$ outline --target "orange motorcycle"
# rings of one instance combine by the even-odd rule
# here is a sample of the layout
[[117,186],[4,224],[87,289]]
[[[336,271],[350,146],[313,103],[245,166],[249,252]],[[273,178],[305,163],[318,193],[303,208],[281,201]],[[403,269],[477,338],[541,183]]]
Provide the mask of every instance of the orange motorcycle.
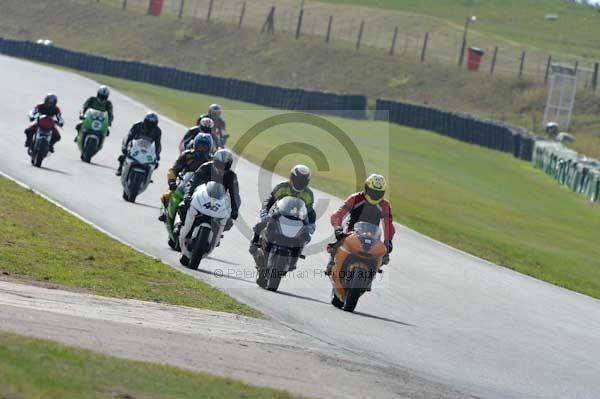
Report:
[[355,223],[354,229],[335,250],[334,264],[330,278],[333,286],[331,304],[348,312],[353,312],[360,298],[365,292],[370,291],[372,282],[384,263],[387,263],[387,250],[381,239],[381,231],[379,226],[364,222]]

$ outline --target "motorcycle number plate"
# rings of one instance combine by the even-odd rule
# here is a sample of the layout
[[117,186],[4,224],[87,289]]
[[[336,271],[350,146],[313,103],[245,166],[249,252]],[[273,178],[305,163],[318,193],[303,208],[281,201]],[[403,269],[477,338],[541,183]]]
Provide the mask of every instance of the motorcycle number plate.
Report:
[[99,120],[94,120],[91,125],[92,129],[95,130],[101,130],[102,126],[102,122],[98,121]]
[[219,210],[221,206],[219,203],[205,202],[202,206],[208,210],[215,212],[219,211]]

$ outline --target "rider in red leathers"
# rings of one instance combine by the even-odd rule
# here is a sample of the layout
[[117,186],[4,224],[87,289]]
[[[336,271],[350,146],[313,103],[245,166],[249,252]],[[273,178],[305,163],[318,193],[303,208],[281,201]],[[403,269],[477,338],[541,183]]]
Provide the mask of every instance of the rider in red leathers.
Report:
[[[374,174],[369,176],[365,182],[365,187],[364,191],[353,194],[347,198],[342,206],[332,215],[330,220],[336,237],[336,242],[329,245],[328,250],[331,255],[331,259],[327,267],[325,274],[330,275],[334,263],[333,258],[338,247],[353,229],[354,225],[358,222],[366,222],[377,225],[383,222],[384,238],[384,243],[388,251],[388,256],[392,252],[393,248],[392,242],[395,232],[392,215],[391,206],[389,202],[383,198],[387,187],[387,183],[384,177],[380,175]],[[345,230],[343,225],[345,217],[349,216]]]
[[[60,108],[57,105],[58,100],[56,95],[49,93],[45,98],[43,103],[36,105],[29,114],[29,118],[33,123],[28,126],[25,130],[26,140],[25,147],[29,147],[31,145],[33,137],[37,129],[37,117],[40,115],[45,115],[54,118],[57,125],[61,127],[64,125],[64,121],[62,117]],[[56,127],[54,127],[50,145],[50,152],[54,152],[54,144],[60,141],[61,137],[60,133]]]

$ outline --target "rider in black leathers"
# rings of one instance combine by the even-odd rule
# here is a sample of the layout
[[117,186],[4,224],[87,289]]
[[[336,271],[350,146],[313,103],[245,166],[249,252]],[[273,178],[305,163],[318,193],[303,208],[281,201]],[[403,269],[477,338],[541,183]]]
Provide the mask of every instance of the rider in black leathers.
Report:
[[145,137],[153,141],[155,145],[157,160],[156,168],[158,165],[158,161],[160,161],[162,131],[158,126],[158,117],[154,112],[150,112],[145,116],[144,120],[133,125],[128,134],[124,139],[122,145],[122,153],[118,159],[119,165],[116,174],[117,176],[121,176],[123,164],[126,158],[128,145],[133,140],[141,137]]
[[184,205],[179,207],[181,220],[186,220],[186,214],[192,199],[192,196],[197,187],[211,181],[217,182],[222,184],[230,195],[231,203],[231,219],[236,221],[241,203],[241,199],[239,193],[239,188],[237,176],[235,172],[230,169],[233,162],[233,155],[229,150],[223,149],[218,151],[214,154],[213,161],[205,163],[197,169],[185,189],[184,200]]

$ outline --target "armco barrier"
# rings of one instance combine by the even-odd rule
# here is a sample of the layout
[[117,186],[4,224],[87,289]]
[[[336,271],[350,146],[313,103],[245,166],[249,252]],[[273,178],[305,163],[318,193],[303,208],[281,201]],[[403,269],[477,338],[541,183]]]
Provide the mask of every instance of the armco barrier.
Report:
[[575,151],[564,147],[562,144],[555,142],[540,140],[535,142],[532,160],[533,165],[541,170],[572,190],[585,196],[592,202],[600,202],[600,161],[580,155]]
[[167,67],[132,61],[110,59],[105,57],[87,54],[54,46],[49,46],[26,41],[20,41],[0,38],[0,53],[8,55],[67,67],[87,72],[96,73],[183,90],[248,102],[271,107],[302,111],[310,111],[362,119],[367,118],[367,100],[365,96],[286,88],[228,78],[199,74]]
[[383,99],[377,99],[375,118],[381,120],[387,119],[391,122],[406,126],[432,131],[462,141],[505,152],[511,153],[516,157],[527,161],[531,161],[535,140],[528,133],[526,129],[497,121],[485,120],[464,114],[450,112],[426,106],[405,103]]

